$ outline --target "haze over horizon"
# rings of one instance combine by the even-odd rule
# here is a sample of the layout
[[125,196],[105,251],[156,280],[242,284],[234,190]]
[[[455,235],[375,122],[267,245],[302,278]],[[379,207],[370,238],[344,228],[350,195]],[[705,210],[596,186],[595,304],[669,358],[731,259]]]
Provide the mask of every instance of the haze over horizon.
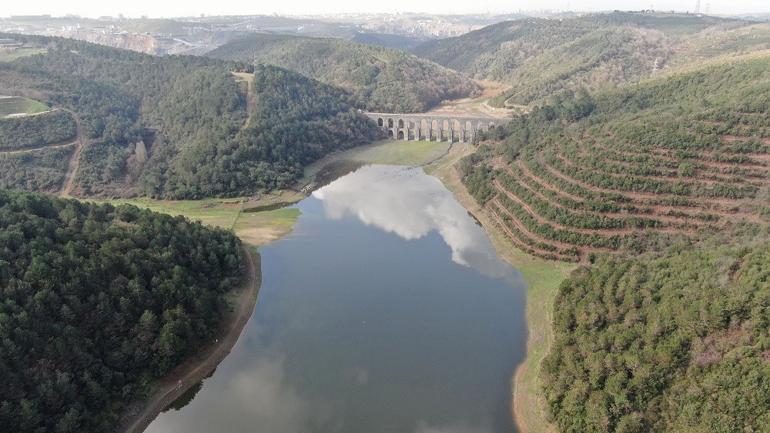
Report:
[[[472,2],[455,2],[449,3],[439,0],[424,0],[417,5],[413,1],[395,0],[385,3],[371,3],[352,0],[330,0],[323,2],[314,2],[306,0],[292,0],[276,4],[255,6],[232,0],[213,2],[196,0],[183,2],[174,1],[161,3],[149,0],[138,0],[127,3],[108,3],[91,0],[75,0],[66,3],[52,0],[44,0],[36,2],[7,4],[0,13],[0,17],[49,14],[54,16],[75,15],[86,17],[113,16],[166,18],[205,15],[323,15],[349,13],[404,13],[411,12],[441,14],[509,13],[521,11],[573,11],[580,12],[653,9],[663,11],[694,12],[697,0],[674,0],[664,1],[644,0],[551,0],[531,1],[480,0]],[[701,0],[701,12],[732,15],[770,12],[770,4],[765,0]]]

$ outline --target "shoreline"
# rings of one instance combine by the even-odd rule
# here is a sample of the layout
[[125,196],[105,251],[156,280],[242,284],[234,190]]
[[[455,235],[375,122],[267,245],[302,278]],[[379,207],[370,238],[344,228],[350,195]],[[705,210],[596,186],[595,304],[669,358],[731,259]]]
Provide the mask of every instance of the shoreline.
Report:
[[253,313],[261,284],[261,259],[258,252],[247,245],[243,246],[247,278],[243,287],[231,293],[229,303],[234,311],[224,317],[215,343],[206,344],[199,352],[172,369],[170,373],[155,382],[153,391],[147,397],[140,399],[132,405],[119,423],[115,431],[122,433],[142,433],[166,407],[202,380],[210,375],[232,350]]
[[437,162],[433,165],[426,167],[426,172],[438,178],[462,206],[477,219],[490,238],[498,256],[519,270],[527,283],[526,296],[526,312],[527,338],[525,359],[517,367],[511,379],[511,416],[519,433],[556,433],[555,426],[548,421],[546,404],[540,390],[539,377],[541,362],[550,350],[553,339],[553,333],[551,324],[554,300],[560,284],[577,265],[541,259],[521,251],[508,241],[490,219],[484,210],[467,191],[457,171],[456,162],[474,151],[470,149],[456,149],[458,154]]
[[[458,160],[476,151],[472,146],[450,146],[444,152],[428,161],[413,161],[427,173],[439,179],[455,198],[481,225],[489,237],[498,256],[521,272],[526,284],[526,321],[527,331],[526,356],[516,368],[511,378],[511,415],[519,433],[555,433],[555,427],[546,420],[547,409],[539,385],[540,364],[549,351],[553,340],[551,323],[553,303],[559,285],[577,265],[541,259],[518,250],[501,232],[483,209],[468,192],[460,178],[457,166]],[[229,300],[235,310],[230,317],[224,318],[218,344],[210,344],[175,368],[165,377],[155,382],[153,391],[148,397],[138,400],[129,407],[115,432],[122,433],[142,433],[165,408],[187,391],[209,375],[232,350],[254,309],[261,282],[259,265],[260,257],[254,244],[250,246],[245,243],[243,247],[250,277],[246,287],[233,292]],[[347,151],[335,156],[335,160],[364,156],[356,152]],[[232,222],[231,229],[235,229],[237,218]],[[384,144],[378,142],[372,149]]]

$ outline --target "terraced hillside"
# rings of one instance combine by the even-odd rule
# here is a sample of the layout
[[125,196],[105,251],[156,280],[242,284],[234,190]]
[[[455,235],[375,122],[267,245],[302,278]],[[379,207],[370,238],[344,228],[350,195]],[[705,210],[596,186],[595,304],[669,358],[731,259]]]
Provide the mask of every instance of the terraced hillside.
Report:
[[591,96],[584,92],[560,99],[495,131],[474,157],[464,162],[463,175],[467,186],[515,245],[533,254],[552,259],[587,262],[597,252],[640,251],[675,238],[698,237],[742,223],[767,223],[770,206],[770,57],[765,56],[708,67],[688,73],[667,76],[622,89]]
[[[651,13],[616,12],[608,14],[597,14],[567,19],[524,19],[496,24],[458,37],[426,42],[412,50],[419,56],[478,78],[503,82],[512,85],[509,91],[492,101],[498,105],[525,105],[545,102],[547,98],[564,90],[577,90],[582,87],[593,90],[636,82],[652,75],[665,67],[676,58],[683,60],[692,58],[679,53],[701,49],[705,52],[710,40],[750,24],[748,22],[696,15]],[[721,50],[736,51],[757,46],[747,42],[752,39],[734,36],[745,43],[743,47],[723,44]],[[688,44],[691,39],[699,41]]]
[[361,105],[372,111],[391,112],[423,112],[436,105],[443,100],[461,98],[477,94],[480,90],[479,86],[467,77],[433,63],[398,50],[380,47],[338,39],[302,37],[270,34],[257,34],[224,45],[206,54],[215,58],[248,62],[256,64],[265,63],[287,68],[330,85],[336,86],[350,91]]

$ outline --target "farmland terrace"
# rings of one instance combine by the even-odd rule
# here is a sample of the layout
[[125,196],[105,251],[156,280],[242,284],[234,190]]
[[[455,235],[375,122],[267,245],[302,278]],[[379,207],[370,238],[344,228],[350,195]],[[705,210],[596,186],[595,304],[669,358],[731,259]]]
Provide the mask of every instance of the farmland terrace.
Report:
[[[516,119],[510,124],[485,137],[486,143],[472,162],[463,167],[466,183],[509,239],[523,250],[545,258],[586,263],[596,253],[623,251],[643,251],[662,238],[696,237],[699,233],[720,231],[739,224],[764,224],[768,222],[767,196],[770,191],[770,123],[766,103],[755,101],[749,92],[766,81],[766,73],[758,70],[768,59],[744,63],[743,77],[714,92],[713,98],[734,97],[734,107],[728,110],[703,108],[700,102],[688,102],[697,108],[687,112],[676,104],[665,110],[641,110],[618,114],[611,96],[600,96],[595,111],[584,120],[570,122],[564,119],[547,123],[542,110],[527,119]],[[663,80],[633,90],[647,97],[652,94],[666,101],[681,85],[696,91],[679,97],[687,98],[698,93],[691,77],[674,82]],[[741,66],[720,71],[728,76]],[[692,75],[718,76],[700,72]],[[572,101],[568,105],[572,107],[581,103]]]

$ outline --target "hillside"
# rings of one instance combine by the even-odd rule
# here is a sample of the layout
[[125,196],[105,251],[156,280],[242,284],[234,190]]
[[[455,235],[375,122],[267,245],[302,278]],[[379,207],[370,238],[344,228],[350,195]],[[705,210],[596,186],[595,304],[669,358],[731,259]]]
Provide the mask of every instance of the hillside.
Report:
[[498,105],[525,105],[544,102],[548,97],[565,90],[575,91],[582,87],[592,90],[638,81],[665,67],[670,59],[686,47],[684,42],[703,34],[726,32],[748,24],[748,22],[695,15],[621,12],[598,14],[566,19],[537,19],[529,18],[496,24],[458,37],[426,42],[412,50],[419,56],[478,78],[500,81],[512,85],[511,91],[492,101]]
[[206,228],[197,223],[128,206],[113,207],[52,198],[34,194],[0,191],[0,310],[0,372],[4,380],[0,390],[0,427],[7,432],[110,432],[132,399],[142,397],[152,383],[212,338],[225,310],[225,295],[241,281],[243,259],[239,240],[224,230]]
[[228,43],[208,53],[207,56],[221,59],[277,65],[318,80],[350,91],[361,104],[371,111],[396,112],[423,112],[445,99],[461,98],[477,93],[480,89],[473,81],[455,72],[401,51],[337,39],[308,38],[283,35],[259,34]]
[[[157,57],[70,40],[14,35],[17,40],[46,47],[47,53],[0,63],[0,94],[22,96],[41,101],[56,109],[59,117],[69,114],[73,118],[49,119],[47,129],[60,131],[42,139],[13,133],[25,125],[0,128],[0,142],[4,149],[30,149],[24,152],[4,152],[0,154],[0,187],[52,191],[63,183],[68,167],[67,157],[77,158],[74,194],[86,196],[117,196],[144,195],[169,198],[197,198],[211,196],[242,195],[289,186],[301,175],[302,167],[332,150],[369,141],[377,135],[365,118],[355,112],[349,95],[342,91],[275,67],[254,68],[248,65],[197,57]],[[80,146],[44,146],[71,134],[73,121],[77,122],[83,135]],[[240,82],[231,72],[248,69],[255,77]],[[14,122],[29,122],[17,117]]]
[[551,422],[560,433],[607,432],[705,432],[736,433],[766,429],[770,404],[770,327],[767,323],[768,291],[766,287],[770,199],[770,54],[754,53],[658,76],[623,88],[594,92],[560,93],[543,106],[487,134],[476,153],[460,163],[463,182],[502,234],[520,250],[549,259],[583,264],[560,286],[553,309],[554,343],[542,366],[537,385],[542,386]]
[[579,433],[594,431],[619,432],[703,432],[736,433],[766,430],[770,422],[770,327],[767,322],[770,293],[767,278],[770,268],[770,239],[766,230],[751,230],[740,237],[728,236],[701,244],[681,243],[660,254],[651,254],[631,260],[603,259],[588,270],[582,270],[562,284],[556,299],[554,323],[555,346],[544,362],[542,377],[548,404],[561,433]]
[[716,65],[683,74],[676,74],[592,96],[584,92],[561,98],[495,131],[476,156],[464,162],[465,182],[515,244],[526,251],[548,258],[586,262],[597,254],[616,251],[640,252],[679,237],[696,238],[743,223],[767,224],[770,151],[770,56],[765,56]]

